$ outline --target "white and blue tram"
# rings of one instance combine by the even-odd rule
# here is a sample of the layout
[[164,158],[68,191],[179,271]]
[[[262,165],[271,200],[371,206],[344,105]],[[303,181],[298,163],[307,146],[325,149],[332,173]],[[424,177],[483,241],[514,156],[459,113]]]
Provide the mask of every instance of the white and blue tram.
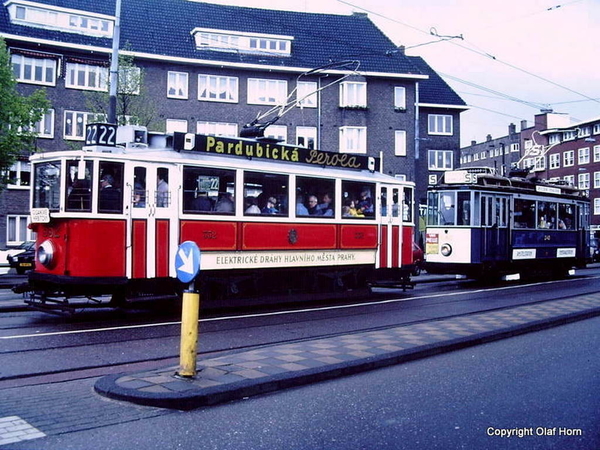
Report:
[[590,202],[583,191],[566,184],[550,183],[534,179],[498,176],[489,169],[447,171],[438,183],[428,187],[427,224],[425,240],[426,268],[429,273],[463,275],[475,279],[494,278],[515,279],[532,276],[544,276],[561,277],[571,273],[572,269],[585,267],[588,251]]

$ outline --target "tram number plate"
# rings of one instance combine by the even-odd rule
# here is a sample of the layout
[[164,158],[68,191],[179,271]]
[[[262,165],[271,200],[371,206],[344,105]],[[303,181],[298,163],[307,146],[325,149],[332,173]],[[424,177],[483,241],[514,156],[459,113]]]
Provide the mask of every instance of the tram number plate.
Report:
[[113,124],[99,123],[95,123],[86,125],[86,138],[85,145],[91,145],[116,146],[117,125]]

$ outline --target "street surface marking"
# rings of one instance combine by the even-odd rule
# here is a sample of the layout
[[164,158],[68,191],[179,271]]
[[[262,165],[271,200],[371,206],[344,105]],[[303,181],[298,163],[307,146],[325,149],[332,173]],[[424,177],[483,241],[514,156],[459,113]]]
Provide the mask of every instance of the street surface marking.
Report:
[[0,418],[0,446],[21,441],[41,438],[47,436],[43,432],[32,426],[24,420],[17,416],[10,416],[6,417]]
[[[557,280],[533,283],[524,285],[504,286],[503,287],[478,289],[477,290],[447,293],[433,294],[407,298],[392,299],[377,301],[369,301],[360,303],[325,307],[307,308],[298,310],[286,311],[276,311],[264,313],[257,313],[233,316],[218,317],[201,319],[198,321],[203,323],[252,318],[287,315],[311,312],[354,308],[368,306],[397,303],[407,301],[445,297],[452,297],[466,294],[499,291],[566,282],[578,281],[575,279],[570,280]],[[180,325],[182,321],[175,321],[171,322],[167,322],[99,328],[30,334],[22,335],[0,336],[0,340],[6,340],[24,338],[57,336],[66,335],[115,331],[133,329]],[[591,278],[600,278],[600,276],[590,277]]]

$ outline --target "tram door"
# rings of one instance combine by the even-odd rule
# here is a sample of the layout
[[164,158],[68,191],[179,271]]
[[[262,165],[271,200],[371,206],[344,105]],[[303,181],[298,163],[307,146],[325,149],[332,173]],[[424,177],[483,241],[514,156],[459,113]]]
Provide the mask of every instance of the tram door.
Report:
[[509,197],[500,195],[482,194],[481,197],[480,212],[481,228],[482,232],[481,237],[482,260],[505,260],[508,256],[508,240],[509,236],[508,232],[509,214]]
[[171,260],[177,246],[176,215],[177,217],[176,192],[172,187],[177,185],[175,178],[177,174],[173,168],[156,164],[132,164],[127,175],[127,184],[130,194],[130,209],[131,213],[128,267],[128,274],[133,278],[143,278],[168,277],[173,265]]
[[389,185],[381,185],[379,195],[380,218],[379,251],[378,260],[380,268],[396,268],[401,266],[402,246],[402,208],[401,204],[402,194],[402,188],[397,186]]

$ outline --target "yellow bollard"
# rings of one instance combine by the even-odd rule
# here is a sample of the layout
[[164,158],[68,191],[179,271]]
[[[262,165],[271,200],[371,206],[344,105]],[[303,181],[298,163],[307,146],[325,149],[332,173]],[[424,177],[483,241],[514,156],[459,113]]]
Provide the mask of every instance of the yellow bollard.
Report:
[[198,340],[199,308],[200,301],[198,293],[187,291],[183,293],[183,297],[180,353],[180,370],[177,375],[184,377],[195,377],[196,373],[197,346]]

